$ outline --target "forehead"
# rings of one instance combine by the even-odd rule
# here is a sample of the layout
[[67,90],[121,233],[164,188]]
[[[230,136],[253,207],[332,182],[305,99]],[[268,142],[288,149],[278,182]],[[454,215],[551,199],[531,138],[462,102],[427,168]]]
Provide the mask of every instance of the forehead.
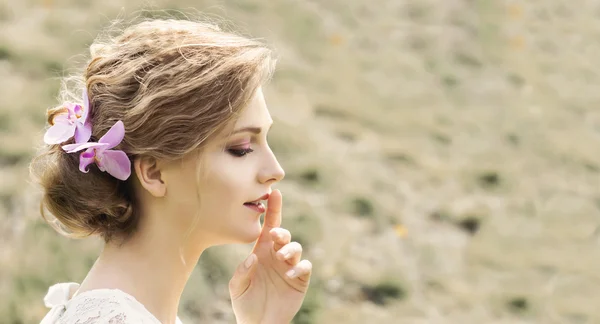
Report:
[[272,121],[271,117],[266,104],[263,92],[261,87],[259,87],[250,101],[247,106],[242,109],[238,118],[235,123],[234,130],[245,127],[255,126],[256,127],[264,127],[269,125]]
[[236,118],[227,125],[217,136],[218,138],[227,140],[236,130],[242,129],[248,127],[257,127],[266,130],[273,121],[267,107],[262,89],[259,87],[253,96],[245,107],[241,109]]

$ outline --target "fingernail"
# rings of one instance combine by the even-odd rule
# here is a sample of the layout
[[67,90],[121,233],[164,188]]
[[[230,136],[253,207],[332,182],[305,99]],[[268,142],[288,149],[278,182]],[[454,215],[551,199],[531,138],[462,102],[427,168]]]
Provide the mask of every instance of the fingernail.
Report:
[[254,261],[254,254],[251,254],[245,261],[244,266],[245,264],[246,269],[250,268]]
[[296,274],[295,270],[291,269],[293,270],[288,270],[290,271],[286,272],[286,275],[290,278],[294,278]]

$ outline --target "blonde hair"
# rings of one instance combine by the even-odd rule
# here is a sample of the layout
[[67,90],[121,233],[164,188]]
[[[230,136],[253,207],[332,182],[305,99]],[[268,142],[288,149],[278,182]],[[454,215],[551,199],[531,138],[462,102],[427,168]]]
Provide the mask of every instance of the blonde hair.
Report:
[[[187,20],[167,19],[152,19],[134,23],[116,35],[109,33],[95,41],[90,48],[91,56],[81,76],[72,76],[63,80],[61,98],[74,98],[86,87],[90,104],[90,117],[93,125],[91,141],[96,141],[119,119],[125,124],[125,138],[117,148],[126,152],[132,161],[141,156],[173,160],[193,151],[202,149],[204,143],[231,123],[261,85],[271,76],[275,63],[270,49],[258,41],[227,32],[214,25]],[[139,216],[134,198],[132,177],[123,182],[99,170],[92,164],[89,173],[78,171],[79,154],[67,154],[61,148],[66,142],[59,145],[47,145],[31,164],[32,174],[44,190],[40,208],[43,217],[59,232],[70,237],[84,237],[94,234],[100,235],[107,242],[117,237],[126,239],[135,231]],[[65,108],[61,106],[47,110],[49,124]],[[55,217],[55,222],[46,218],[45,209]],[[69,85],[75,83],[79,90],[71,91]]]

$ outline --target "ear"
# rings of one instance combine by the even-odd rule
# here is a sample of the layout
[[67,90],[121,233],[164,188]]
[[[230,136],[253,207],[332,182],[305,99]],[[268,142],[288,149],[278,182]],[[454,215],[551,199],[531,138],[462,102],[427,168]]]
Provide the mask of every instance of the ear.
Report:
[[164,181],[158,161],[152,157],[142,156],[135,159],[133,163],[136,175],[142,187],[155,197],[164,197],[166,193],[166,182]]

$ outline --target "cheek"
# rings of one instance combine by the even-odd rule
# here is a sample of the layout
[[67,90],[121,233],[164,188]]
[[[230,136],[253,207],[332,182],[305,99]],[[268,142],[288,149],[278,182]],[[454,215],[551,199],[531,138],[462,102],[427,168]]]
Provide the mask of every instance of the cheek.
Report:
[[242,176],[237,169],[233,168],[228,170],[226,169],[212,172],[206,182],[206,190],[202,190],[214,200],[218,201],[222,204],[230,202],[239,199],[240,195],[244,195],[242,181],[241,182]]
[[201,184],[203,192],[213,200],[219,202],[220,206],[226,206],[233,203],[238,204],[242,204],[253,195],[258,194],[250,189],[250,182],[252,176],[247,164],[243,163],[245,161],[236,161],[232,158],[225,158],[220,160],[218,164],[207,174],[206,181]]

